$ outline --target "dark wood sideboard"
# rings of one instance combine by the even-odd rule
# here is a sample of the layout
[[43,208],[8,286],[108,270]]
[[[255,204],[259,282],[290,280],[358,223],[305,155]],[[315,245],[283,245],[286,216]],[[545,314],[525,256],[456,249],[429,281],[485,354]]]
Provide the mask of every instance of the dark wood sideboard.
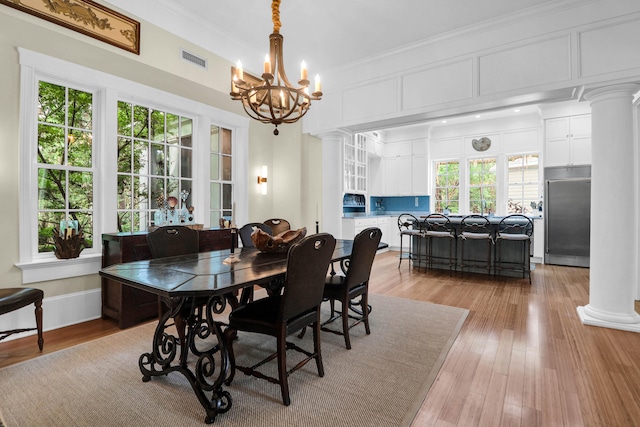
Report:
[[[116,282],[102,278],[102,318],[114,318],[122,329],[130,327],[149,319],[158,317],[160,306],[158,297],[150,293]],[[102,268],[114,264],[143,260],[151,258],[151,252],[147,240],[147,232],[136,232],[132,233],[102,234]],[[199,252],[229,249],[237,246],[237,233],[232,233],[232,229],[214,228],[213,229],[199,230]]]

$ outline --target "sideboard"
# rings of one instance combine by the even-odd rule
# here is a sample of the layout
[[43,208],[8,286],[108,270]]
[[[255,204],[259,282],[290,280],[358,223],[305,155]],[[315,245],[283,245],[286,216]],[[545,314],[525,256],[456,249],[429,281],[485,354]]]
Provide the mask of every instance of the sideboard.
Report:
[[[161,307],[157,296],[135,288],[102,278],[102,318],[114,318],[122,330],[158,316]],[[133,232],[102,234],[102,268],[115,264],[143,260],[151,258],[151,252],[147,240],[147,232]],[[232,229],[218,228],[199,230],[199,251],[203,252],[227,249],[237,246],[237,233],[232,233]]]

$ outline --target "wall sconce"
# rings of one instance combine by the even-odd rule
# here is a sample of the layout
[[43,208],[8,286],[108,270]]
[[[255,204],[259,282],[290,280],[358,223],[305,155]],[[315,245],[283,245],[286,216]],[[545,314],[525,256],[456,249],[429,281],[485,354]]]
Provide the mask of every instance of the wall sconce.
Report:
[[266,196],[267,192],[267,166],[263,165],[261,170],[261,174],[257,178],[257,182],[260,186],[261,194]]

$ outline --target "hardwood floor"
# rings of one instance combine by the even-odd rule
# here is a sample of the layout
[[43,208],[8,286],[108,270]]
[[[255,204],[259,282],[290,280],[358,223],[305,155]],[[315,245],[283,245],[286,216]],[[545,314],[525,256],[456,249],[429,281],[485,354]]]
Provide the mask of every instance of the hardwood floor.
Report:
[[[588,269],[546,265],[537,267],[533,273],[531,286],[526,279],[488,277],[471,274],[449,276],[447,271],[416,272],[410,270],[405,260],[399,271],[397,251],[377,255],[373,268],[370,286],[370,292],[465,308],[471,312],[414,422],[413,426],[640,426],[640,334],[582,325],[575,308],[588,303]],[[109,320],[97,320],[45,333],[45,354],[119,331],[117,325]],[[34,336],[0,343],[0,367],[40,356]]]

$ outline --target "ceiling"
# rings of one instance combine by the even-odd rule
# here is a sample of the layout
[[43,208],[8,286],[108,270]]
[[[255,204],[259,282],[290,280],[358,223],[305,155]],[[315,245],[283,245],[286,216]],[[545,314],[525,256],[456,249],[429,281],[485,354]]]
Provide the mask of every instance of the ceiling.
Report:
[[[336,70],[398,50],[443,39],[451,35],[482,30],[509,21],[525,20],[533,15],[551,13],[558,8],[581,0],[444,0],[282,0],[280,8],[281,33],[284,37],[285,68],[291,79],[295,77],[303,59],[307,64],[310,77]],[[261,75],[264,57],[269,48],[269,35],[273,30],[270,0],[135,0],[105,0],[129,15],[162,28],[234,63],[241,59],[244,70]],[[395,121],[389,124],[378,123],[381,128],[403,126]],[[474,115],[456,118],[458,122],[475,120]],[[511,108],[496,114],[513,115]],[[442,125],[439,120],[431,120],[431,125]],[[521,104],[533,104],[536,100],[530,100]],[[419,120],[424,126],[429,121]],[[489,107],[495,111],[499,106]]]
[[[285,69],[297,70],[302,60],[306,61],[311,75],[315,75],[394,50],[422,43],[460,31],[467,31],[497,24],[506,20],[522,19],[540,8],[545,10],[567,1],[546,0],[408,0],[282,0],[280,8],[281,33],[284,37]],[[112,4],[129,13],[165,29],[233,62],[240,60],[247,71],[261,72],[263,59],[269,48],[268,36],[273,30],[270,0],[191,0],[187,1],[169,0],[107,0]]]

